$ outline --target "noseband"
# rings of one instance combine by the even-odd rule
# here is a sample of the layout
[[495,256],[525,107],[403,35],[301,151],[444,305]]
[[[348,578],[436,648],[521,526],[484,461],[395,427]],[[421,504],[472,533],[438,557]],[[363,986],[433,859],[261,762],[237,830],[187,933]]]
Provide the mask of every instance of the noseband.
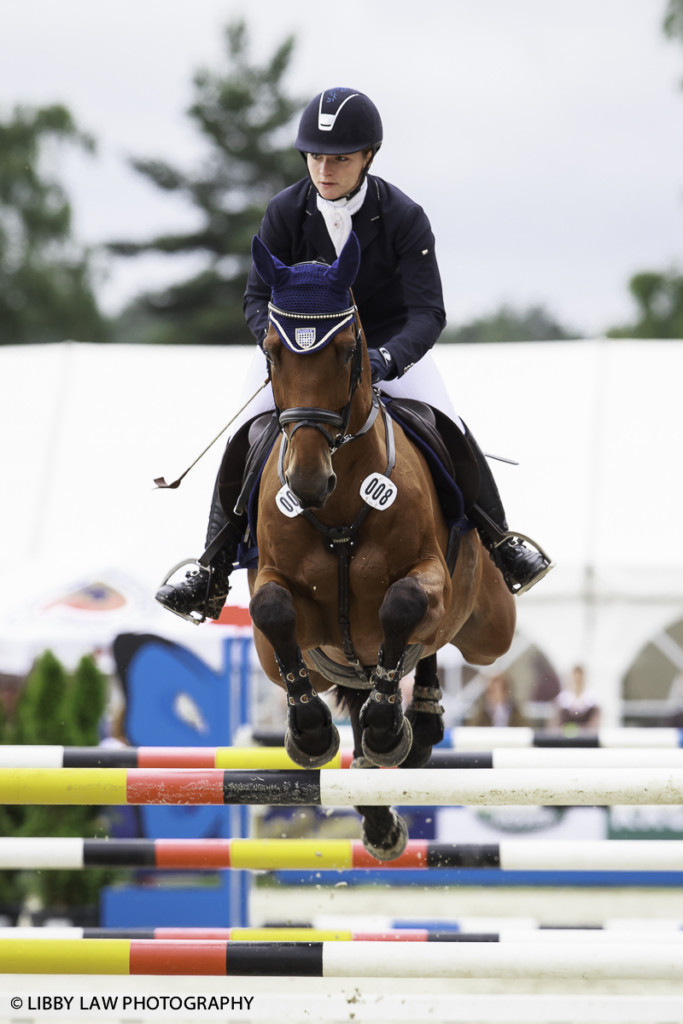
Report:
[[[355,327],[355,346],[352,358],[347,402],[340,413],[318,407],[292,407],[282,410],[277,409],[279,424],[285,436],[286,443],[290,442],[297,430],[303,427],[311,427],[319,431],[325,439],[332,454],[349,441],[366,433],[371,427],[379,411],[379,404],[377,398],[373,393],[372,407],[364,425],[356,434],[350,435],[348,431],[353,398],[361,378],[362,370],[363,341],[355,307],[352,308],[356,314]],[[325,317],[308,314],[305,319],[329,319],[329,315]],[[294,425],[288,436],[285,429],[290,423]],[[301,314],[288,314],[300,318]]]

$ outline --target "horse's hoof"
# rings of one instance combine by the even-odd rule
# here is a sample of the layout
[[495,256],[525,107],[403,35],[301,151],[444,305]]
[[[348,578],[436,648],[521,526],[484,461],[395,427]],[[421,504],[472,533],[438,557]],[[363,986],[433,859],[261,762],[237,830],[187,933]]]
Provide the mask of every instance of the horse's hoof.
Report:
[[300,767],[310,769],[318,769],[323,767],[334,758],[340,748],[340,738],[339,733],[335,725],[331,723],[332,741],[324,753],[317,755],[311,755],[298,746],[291,730],[287,729],[284,740],[284,746],[289,757]]
[[377,766],[363,755],[358,757],[354,757],[350,765],[350,769],[360,769],[373,768]]
[[410,752],[413,738],[412,729],[409,721],[404,717],[402,725],[402,731],[397,743],[392,750],[381,752],[374,751],[370,748],[366,739],[367,730],[363,731],[362,742],[363,753],[372,765],[380,767],[397,767],[403,762]]
[[421,746],[414,741],[407,756],[401,763],[400,767],[405,768],[423,768],[429,761],[432,754],[432,746]]
[[402,855],[406,848],[409,836],[406,824],[399,815],[392,811],[393,825],[386,844],[374,844],[369,840],[364,824],[362,832],[362,840],[365,850],[380,861],[390,861],[395,860]]

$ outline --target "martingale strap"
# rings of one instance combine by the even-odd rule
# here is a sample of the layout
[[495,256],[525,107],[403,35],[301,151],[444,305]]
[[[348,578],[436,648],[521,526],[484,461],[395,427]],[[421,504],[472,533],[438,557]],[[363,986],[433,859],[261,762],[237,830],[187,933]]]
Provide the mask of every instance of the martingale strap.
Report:
[[[358,532],[371,507],[364,503],[354,522],[347,526],[331,527],[324,524],[307,508],[301,513],[321,534],[326,549],[336,555],[338,562],[338,614],[344,654],[355,675],[367,687],[369,676],[353,645],[351,634],[350,609],[350,563],[356,549]],[[387,462],[383,476],[390,477],[395,465],[395,441],[392,422],[384,406],[380,401],[379,406],[381,410],[384,424]],[[284,484],[284,475],[280,479]]]

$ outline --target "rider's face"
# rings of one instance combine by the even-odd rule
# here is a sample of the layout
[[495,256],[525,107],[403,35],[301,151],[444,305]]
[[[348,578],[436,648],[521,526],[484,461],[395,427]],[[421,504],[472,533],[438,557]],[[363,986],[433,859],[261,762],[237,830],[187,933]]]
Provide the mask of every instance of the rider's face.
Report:
[[339,199],[355,189],[360,179],[363,169],[370,159],[370,151],[360,151],[348,154],[319,154],[307,153],[306,157],[309,173],[314,185],[322,198],[329,200]]

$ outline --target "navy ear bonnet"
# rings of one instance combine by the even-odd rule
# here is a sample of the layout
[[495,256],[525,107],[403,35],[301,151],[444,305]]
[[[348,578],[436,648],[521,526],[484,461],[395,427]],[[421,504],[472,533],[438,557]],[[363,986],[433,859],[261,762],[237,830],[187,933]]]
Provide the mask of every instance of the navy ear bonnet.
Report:
[[354,319],[356,311],[351,299],[350,288],[356,277],[360,263],[360,247],[355,234],[351,233],[337,260],[330,266],[322,263],[308,262],[288,267],[271,254],[259,237],[255,236],[252,243],[252,255],[255,268],[264,283],[271,287],[271,301],[269,305],[269,320],[287,349],[299,354],[319,350],[326,346],[334,336]]

